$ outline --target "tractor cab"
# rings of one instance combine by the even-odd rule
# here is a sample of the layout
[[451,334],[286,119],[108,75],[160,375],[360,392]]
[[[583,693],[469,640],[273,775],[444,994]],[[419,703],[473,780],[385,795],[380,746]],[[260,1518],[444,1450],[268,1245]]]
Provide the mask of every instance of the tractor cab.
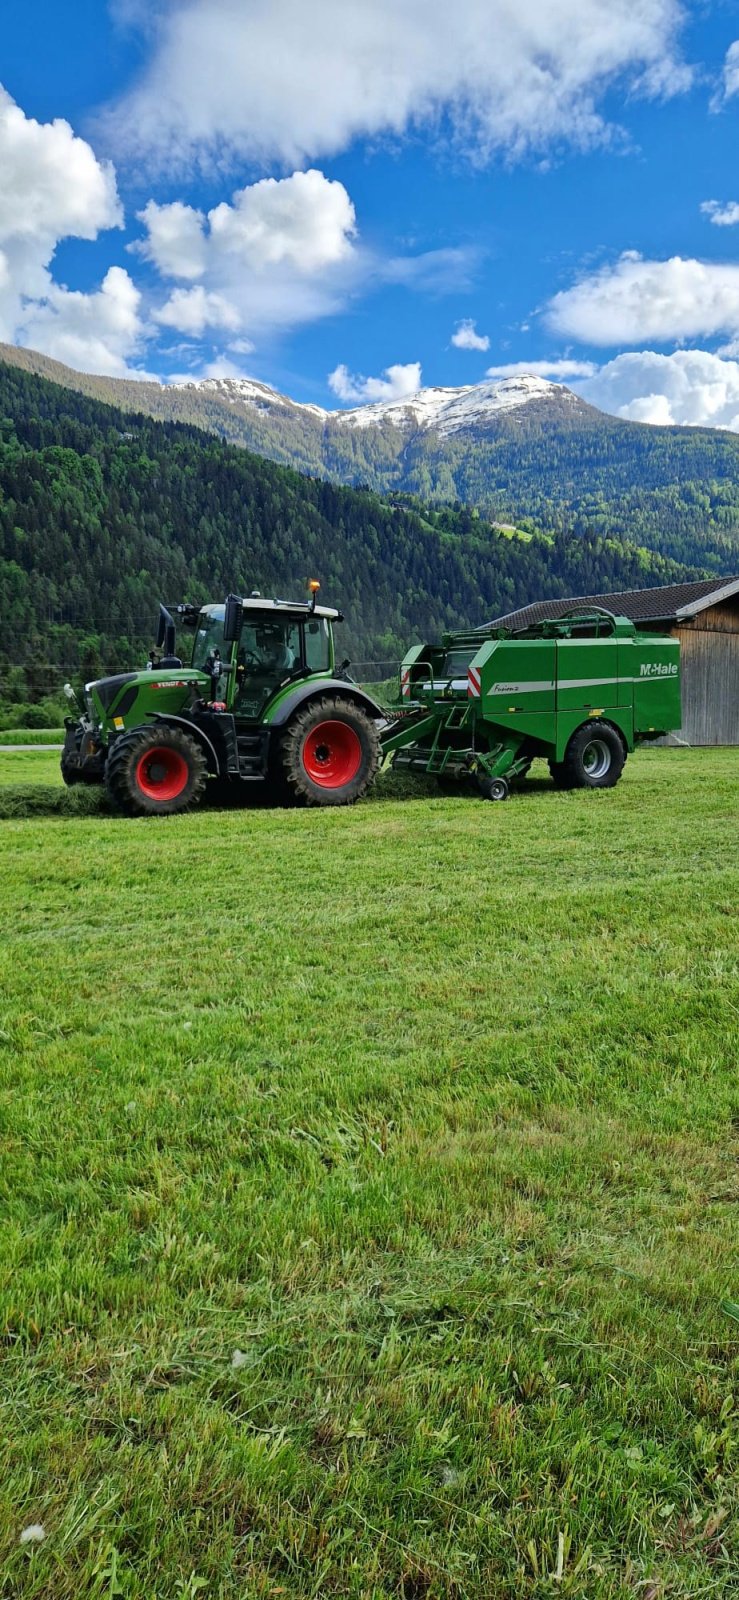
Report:
[[211,702],[247,722],[259,722],[269,701],[280,691],[307,677],[334,672],[333,620],[340,620],[340,612],[313,604],[267,600],[255,594],[247,600],[230,597],[226,604],[205,606],[197,615],[191,667],[211,677]]

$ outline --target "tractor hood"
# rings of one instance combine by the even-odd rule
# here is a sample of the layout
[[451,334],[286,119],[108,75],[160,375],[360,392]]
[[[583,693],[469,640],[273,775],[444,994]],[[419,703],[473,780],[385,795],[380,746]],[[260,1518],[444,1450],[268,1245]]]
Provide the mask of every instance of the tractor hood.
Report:
[[142,723],[157,715],[177,714],[190,704],[192,698],[206,694],[210,688],[210,677],[191,668],[159,670],[154,668],[138,672],[124,673],[90,682],[85,687],[89,707],[95,722],[119,732],[126,727]]

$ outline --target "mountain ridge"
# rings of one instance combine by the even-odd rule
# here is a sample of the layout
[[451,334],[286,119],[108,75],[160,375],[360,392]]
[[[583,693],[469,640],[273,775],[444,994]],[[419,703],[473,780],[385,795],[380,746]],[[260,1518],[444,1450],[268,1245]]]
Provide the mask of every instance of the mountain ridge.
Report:
[[739,436],[723,430],[662,427],[622,420],[598,411],[567,388],[531,374],[452,389],[432,386],[409,396],[335,412],[294,400],[256,379],[212,378],[165,385],[77,373],[35,352],[0,345],[0,361],[127,412],[190,424],[306,475],[391,496],[414,495],[427,504],[467,504],[500,523],[528,520],[547,533],[597,534],[653,550],[668,559],[717,573],[735,570],[739,556]]
[[537,403],[566,405],[583,415],[596,411],[565,386],[530,373],[460,386],[425,386],[411,394],[385,399],[347,408],[324,408],[312,403],[298,402],[259,380],[229,377],[182,380],[161,386],[168,390],[213,394],[227,403],[240,403],[256,409],[291,408],[314,417],[325,425],[368,428],[388,422],[396,428],[417,432],[433,430],[443,436],[483,422],[500,414]]
[[298,401],[262,380],[250,377],[180,378],[169,382],[106,377],[100,374],[84,373],[33,350],[0,342],[0,360],[97,398],[101,389],[111,385],[115,392],[139,393],[148,400],[153,392],[162,397],[186,393],[211,396],[228,405],[241,404],[253,410],[276,409],[296,412],[329,425],[368,427],[389,420],[394,426],[418,431],[440,427],[451,432],[484,418],[542,402],[559,402],[583,415],[605,416],[564,385],[531,373],[455,386],[429,385],[409,394],[347,407],[325,408],[313,402]]

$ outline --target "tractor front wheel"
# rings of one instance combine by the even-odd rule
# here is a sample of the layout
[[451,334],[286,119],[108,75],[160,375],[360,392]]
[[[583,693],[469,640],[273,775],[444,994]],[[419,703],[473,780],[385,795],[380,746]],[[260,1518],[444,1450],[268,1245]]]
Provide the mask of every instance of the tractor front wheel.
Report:
[[380,755],[379,737],[375,725],[365,711],[350,699],[325,697],[313,701],[295,714],[282,735],[278,753],[279,784],[288,797],[303,804],[315,806],[352,804],[365,794],[378,770]]
[[146,725],[119,736],[110,750],[105,769],[105,783],[108,794],[115,808],[129,816],[173,815],[189,809],[201,799],[206,783],[206,765],[200,746],[182,728]]

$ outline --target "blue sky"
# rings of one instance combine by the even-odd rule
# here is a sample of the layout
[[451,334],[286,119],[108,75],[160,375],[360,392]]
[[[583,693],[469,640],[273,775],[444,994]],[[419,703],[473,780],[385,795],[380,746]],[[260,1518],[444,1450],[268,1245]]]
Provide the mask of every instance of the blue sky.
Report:
[[739,429],[739,181],[735,157],[739,119],[739,4],[678,5],[672,0],[441,0],[118,0],[106,7],[101,0],[5,0],[0,72],[0,335],[88,370],[176,377],[243,373],[275,385],[300,400],[331,406],[406,395],[423,384],[472,384],[521,364],[566,381],[605,409],[651,422],[707,422]]

